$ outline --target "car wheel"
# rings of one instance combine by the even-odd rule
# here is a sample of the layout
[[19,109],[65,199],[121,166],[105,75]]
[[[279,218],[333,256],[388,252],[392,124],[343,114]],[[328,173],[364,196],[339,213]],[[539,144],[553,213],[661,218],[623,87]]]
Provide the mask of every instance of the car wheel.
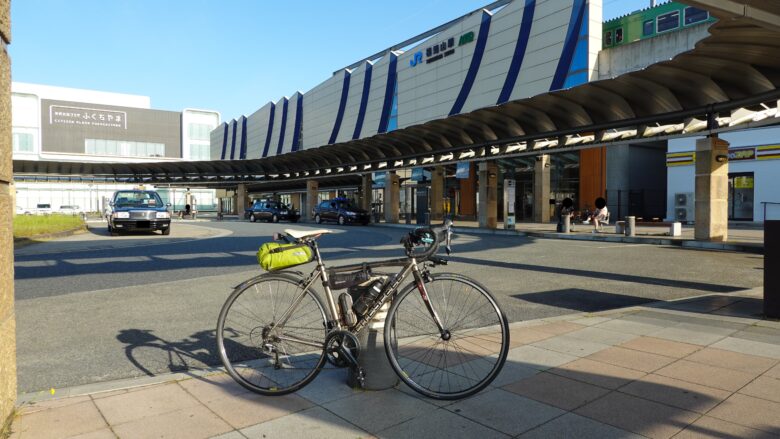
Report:
[[170,227],[167,228],[162,230],[161,233],[163,235],[170,235],[170,229],[171,231]]
[[250,217],[249,218],[250,222],[256,222],[257,220],[254,214],[250,214]]
[[321,224],[322,221],[320,216],[321,215],[317,214],[314,219],[315,219],[315,223],[320,224]]
[[365,226],[369,224],[369,221],[365,220],[360,223],[364,226]]
[[338,220],[338,224],[340,225],[344,225],[346,222],[346,220],[344,216],[343,215],[339,215]]
[[293,218],[289,220],[291,221],[289,222],[293,223],[297,223],[298,219],[297,218]]
[[275,214],[274,214],[271,219],[271,222],[274,223],[278,223],[279,219],[277,215]]

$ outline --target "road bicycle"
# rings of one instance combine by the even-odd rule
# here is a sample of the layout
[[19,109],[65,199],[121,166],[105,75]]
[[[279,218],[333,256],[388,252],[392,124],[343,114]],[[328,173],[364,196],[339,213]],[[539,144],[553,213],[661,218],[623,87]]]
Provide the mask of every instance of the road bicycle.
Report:
[[[285,230],[285,234],[275,234],[274,239],[310,248],[316,265],[310,274],[287,270],[260,275],[238,285],[222,306],[217,325],[217,338],[219,354],[228,373],[243,387],[264,395],[282,395],[297,391],[312,381],[328,362],[337,367],[351,367],[362,385],[366,373],[359,364],[360,346],[356,335],[365,329],[385,304],[390,303],[384,326],[384,341],[387,357],[392,368],[402,381],[417,392],[431,398],[449,400],[468,397],[485,388],[499,373],[505,362],[509,346],[508,324],[504,313],[491,293],[477,281],[455,273],[433,274],[431,269],[449,262],[436,254],[441,242],[445,243],[447,254],[451,252],[452,223],[447,220],[443,226],[436,228],[418,228],[401,238],[407,257],[327,268],[322,259],[316,240],[331,231],[325,230]],[[401,267],[399,272],[391,274],[376,271],[387,267]],[[324,288],[325,304],[314,289],[318,282]],[[335,299],[333,290],[346,290]]]

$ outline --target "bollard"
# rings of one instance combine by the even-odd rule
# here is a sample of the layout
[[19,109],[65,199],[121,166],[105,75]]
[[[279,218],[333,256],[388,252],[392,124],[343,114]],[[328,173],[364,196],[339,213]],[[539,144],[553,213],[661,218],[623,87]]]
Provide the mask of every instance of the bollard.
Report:
[[634,216],[628,216],[626,217],[625,228],[625,236],[632,237],[636,236],[636,217]]
[[562,233],[570,233],[571,229],[571,217],[568,215],[564,215],[562,219]]
[[[360,352],[358,358],[358,362],[365,372],[364,390],[383,390],[394,387],[398,382],[398,378],[390,365],[385,350],[383,329],[390,304],[388,301],[380,310],[367,326],[357,335],[360,346]],[[353,387],[359,386],[354,373],[350,372],[348,384]]]
[[780,318],[780,276],[778,276],[778,270],[780,270],[780,220],[765,220],[764,223],[764,301],[763,306],[765,317],[774,318]]

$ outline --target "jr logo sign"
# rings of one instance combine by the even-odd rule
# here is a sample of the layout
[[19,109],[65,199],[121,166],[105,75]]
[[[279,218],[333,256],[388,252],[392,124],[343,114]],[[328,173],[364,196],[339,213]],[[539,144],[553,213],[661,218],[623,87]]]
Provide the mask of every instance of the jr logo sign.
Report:
[[410,58],[410,66],[414,67],[418,64],[422,63],[423,59],[423,55],[422,51],[417,51],[413,56],[411,60]]

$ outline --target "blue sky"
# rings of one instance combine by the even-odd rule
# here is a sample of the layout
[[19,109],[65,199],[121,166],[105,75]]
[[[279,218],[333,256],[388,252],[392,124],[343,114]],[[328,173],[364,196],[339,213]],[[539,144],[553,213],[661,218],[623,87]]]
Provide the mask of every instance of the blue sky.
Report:
[[[304,92],[326,79],[335,71],[390,46],[487,4],[491,0],[397,0],[391,1],[319,0],[12,0],[12,44],[8,47],[12,58],[12,80],[17,81],[151,96],[152,108],[179,111],[184,108],[204,108],[218,110],[226,120],[253,112],[266,103],[299,90]],[[649,5],[649,0],[603,0],[605,20]]]

